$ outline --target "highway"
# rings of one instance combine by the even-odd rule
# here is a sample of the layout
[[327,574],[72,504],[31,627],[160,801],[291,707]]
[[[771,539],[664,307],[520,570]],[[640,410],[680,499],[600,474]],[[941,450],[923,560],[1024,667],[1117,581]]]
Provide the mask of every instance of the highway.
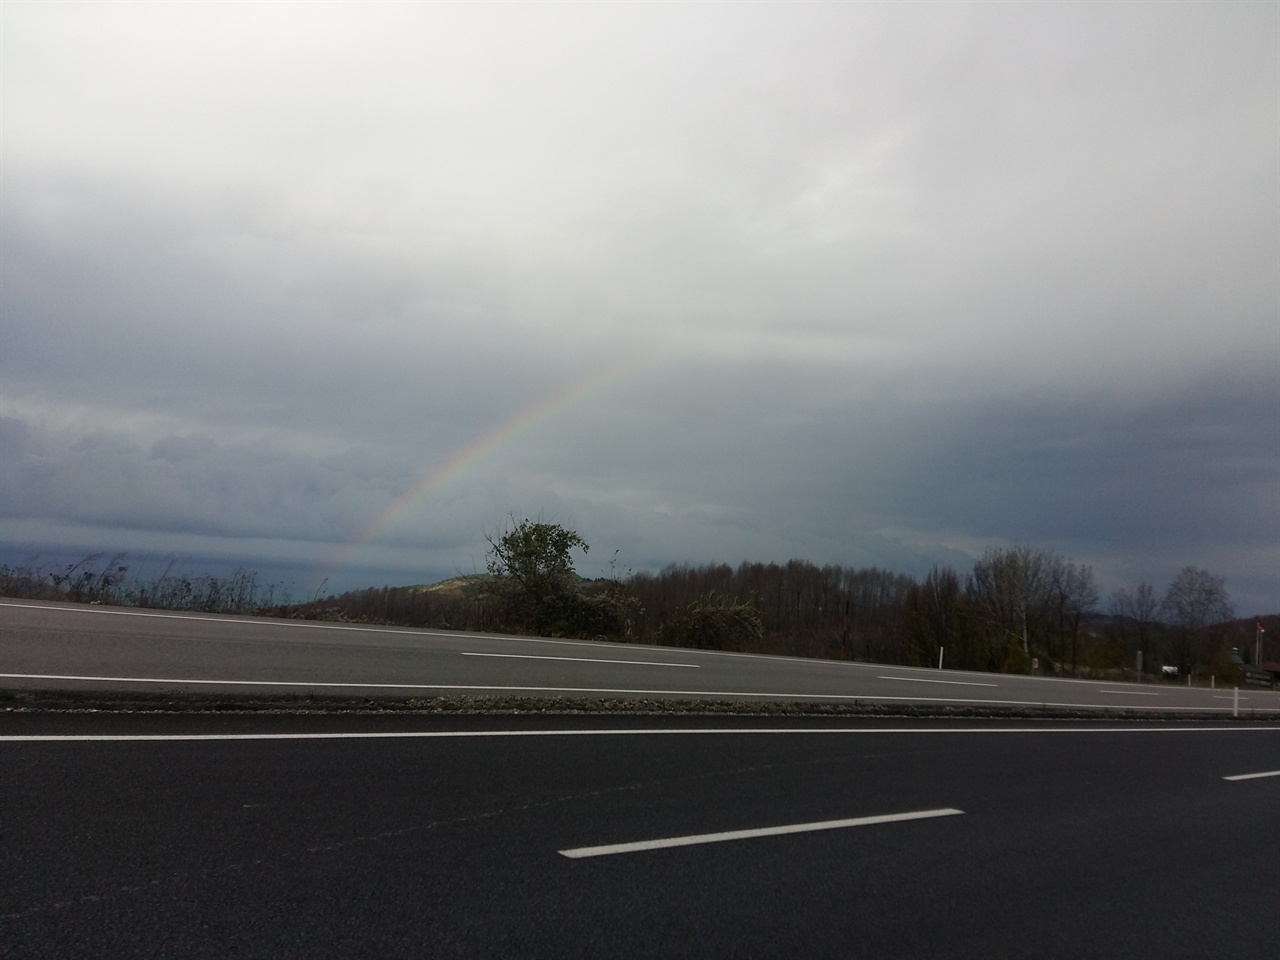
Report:
[[[0,707],[0,954],[6,957],[1013,957],[1274,957],[1280,867],[1275,836],[1280,797],[1280,703],[1274,691],[1232,691],[1042,679],[612,644],[9,601],[0,602],[0,690],[343,695],[362,698],[473,696],[874,704],[1036,712],[1053,707],[1095,720],[898,719],[735,716],[612,716],[59,712]],[[1144,722],[1174,712],[1190,720]]]
[[208,716],[0,714],[0,954],[16,958],[612,957],[1274,958],[1280,871],[1275,832],[1280,804],[1280,725],[1221,722],[1175,726],[1138,723],[720,718]]
[[969,708],[1054,709],[1157,714],[1174,710],[1192,716],[1280,717],[1280,690],[1189,688],[1176,683],[1128,684],[734,654],[698,650],[270,619],[0,600],[0,690],[189,691],[416,697],[455,695],[700,700],[709,699],[846,704],[929,704]]

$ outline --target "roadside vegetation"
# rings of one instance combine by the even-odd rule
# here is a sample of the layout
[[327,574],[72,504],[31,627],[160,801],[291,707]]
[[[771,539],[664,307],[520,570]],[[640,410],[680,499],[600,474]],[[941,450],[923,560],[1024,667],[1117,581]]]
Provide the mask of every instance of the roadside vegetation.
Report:
[[172,563],[159,578],[145,582],[129,576],[124,554],[96,554],[57,570],[0,567],[0,593],[4,596],[168,609],[625,641],[746,652],[1001,672],[1116,679],[1240,683],[1257,661],[1279,672],[1280,614],[1238,621],[1223,580],[1202,568],[1187,565],[1161,593],[1147,581],[1100,597],[1092,569],[1048,550],[1026,545],[988,549],[967,572],[939,566],[920,579],[875,568],[822,567],[806,562],[670,565],[657,573],[619,573],[616,554],[607,577],[586,580],[575,572],[574,559],[590,550],[581,534],[557,524],[511,518],[501,531],[489,536],[487,571],[428,585],[371,588],[297,602],[244,569],[226,577],[180,574]]
[[280,608],[276,584],[263,585],[255,572],[239,569],[228,576],[196,575],[179,571],[177,562],[172,560],[160,576],[147,581],[127,575],[126,553],[110,554],[90,554],[76,563],[49,570],[34,563],[16,567],[0,566],[0,595],[33,600],[53,600],[195,612],[249,614],[267,613]]

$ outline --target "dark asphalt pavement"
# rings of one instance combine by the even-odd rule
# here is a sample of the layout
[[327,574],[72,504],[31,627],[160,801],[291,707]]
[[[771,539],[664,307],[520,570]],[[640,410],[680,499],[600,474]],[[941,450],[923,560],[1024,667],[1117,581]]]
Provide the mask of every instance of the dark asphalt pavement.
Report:
[[[1144,726],[896,723],[896,733],[865,723],[563,718],[105,717],[0,714],[0,953],[7,957],[1174,957],[1273,958],[1280,884],[1280,776],[1228,781],[1229,776],[1280,771],[1280,726],[1168,730]],[[960,809],[960,815],[578,859],[559,853],[573,848],[933,809]],[[45,735],[329,735],[320,739],[17,740]]]

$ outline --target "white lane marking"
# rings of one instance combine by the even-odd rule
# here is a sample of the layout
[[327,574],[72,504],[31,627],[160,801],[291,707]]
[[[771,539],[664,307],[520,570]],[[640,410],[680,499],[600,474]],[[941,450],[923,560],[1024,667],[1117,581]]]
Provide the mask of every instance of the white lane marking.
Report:
[[[943,703],[1026,707],[1112,710],[1117,709],[1115,705],[1065,702],[963,698],[929,698],[859,694],[775,693],[716,690],[706,691],[667,689],[595,688],[474,684],[470,685],[355,682],[293,681],[107,677],[95,676],[25,674],[0,674],[0,679],[14,679],[151,684],[223,686],[252,686],[272,688],[491,691],[526,693],[655,696],[709,698],[725,697],[748,700],[828,701],[924,703],[933,704]],[[1192,706],[1164,707],[1128,706],[1127,710],[1153,710],[1181,712],[1225,712],[1225,708]],[[1273,707],[1250,707],[1252,714],[1280,712],[1280,705]]]
[[500,658],[598,663],[674,667],[701,668],[698,664],[652,661],[621,660],[605,658],[585,658],[493,653],[472,652],[462,651],[461,656]]
[[1272,771],[1248,774],[1229,776],[1224,777],[1223,780],[1234,782],[1265,778],[1274,777],[1280,777],[1280,770]]
[[0,743],[69,742],[155,742],[341,740],[446,739],[601,736],[820,735],[943,734],[1182,733],[1280,732],[1280,727],[1231,725],[1214,727],[915,727],[900,728],[884,727],[693,728],[546,729],[442,731],[402,731],[211,734],[30,734],[0,735]]
[[991,687],[997,687],[998,684],[993,683],[962,681],[939,680],[933,679],[892,676],[881,676],[876,679],[926,683],[956,685]]
[[1111,695],[1155,696],[1161,696],[1156,692],[1117,690],[1105,688],[1098,688],[1095,692]]
[[607,845],[566,849],[558,851],[562,856],[573,859],[611,855],[754,838],[786,835],[952,816],[962,814],[961,810],[952,807],[903,813],[873,816],[712,833]]

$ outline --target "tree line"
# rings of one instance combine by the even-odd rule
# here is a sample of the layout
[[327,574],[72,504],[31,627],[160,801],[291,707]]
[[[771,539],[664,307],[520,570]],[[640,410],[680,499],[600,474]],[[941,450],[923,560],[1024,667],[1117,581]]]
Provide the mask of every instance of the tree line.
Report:
[[[1224,581],[1206,569],[1185,566],[1161,593],[1148,581],[1101,597],[1092,569],[1050,550],[1027,545],[988,548],[967,572],[937,565],[921,579],[873,567],[818,566],[810,562],[672,565],[658,571],[584,579],[574,569],[574,555],[590,550],[581,535],[558,524],[511,518],[501,532],[490,536],[486,572],[426,586],[367,588],[299,603],[275,601],[275,586],[261,587],[255,575],[240,570],[230,578],[165,575],[149,584],[126,583],[123,553],[98,566],[101,554],[49,574],[0,567],[0,593],[12,596],[438,628],[616,640],[749,652],[1002,672],[1036,672],[1048,675],[1133,677],[1140,673],[1228,677],[1239,668],[1233,647],[1250,663],[1254,658],[1254,625],[1237,622]],[[1280,616],[1265,618],[1274,637]]]

